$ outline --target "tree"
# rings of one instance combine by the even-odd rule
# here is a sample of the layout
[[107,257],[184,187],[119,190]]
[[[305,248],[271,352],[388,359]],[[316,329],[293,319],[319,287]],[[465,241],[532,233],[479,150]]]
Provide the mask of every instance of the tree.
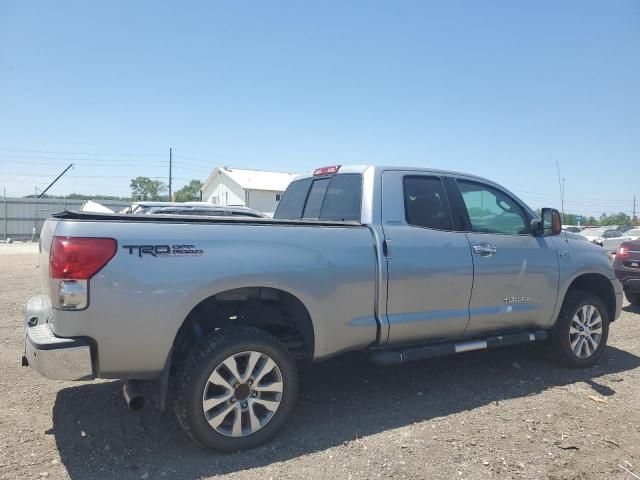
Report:
[[196,201],[200,200],[200,192],[202,188],[203,184],[198,180],[192,179],[189,183],[174,193],[175,201],[178,202]]
[[130,186],[132,194],[132,200],[137,201],[143,200],[150,201],[156,201],[161,199],[161,193],[167,190],[166,184],[158,180],[153,180],[148,177],[139,176],[131,180]]
[[602,226],[615,225],[627,225],[631,224],[631,220],[630,216],[623,212],[621,212],[614,214],[610,214],[602,213],[600,217],[600,223]]

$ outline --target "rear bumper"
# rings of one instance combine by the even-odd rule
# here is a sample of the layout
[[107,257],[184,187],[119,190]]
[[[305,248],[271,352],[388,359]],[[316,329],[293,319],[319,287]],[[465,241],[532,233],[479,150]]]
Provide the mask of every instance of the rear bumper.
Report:
[[624,290],[628,292],[635,293],[640,291],[640,269],[636,268],[627,268],[621,265],[614,265],[614,269],[616,277],[622,285]]
[[25,338],[25,353],[22,364],[26,364],[46,378],[57,380],[87,380],[95,378],[93,370],[90,345],[88,340],[80,338],[63,338],[53,335],[50,324],[46,323],[32,327],[27,327]]
[[632,293],[639,293],[640,291],[640,277],[636,278],[631,278],[626,281],[623,285],[625,291]]

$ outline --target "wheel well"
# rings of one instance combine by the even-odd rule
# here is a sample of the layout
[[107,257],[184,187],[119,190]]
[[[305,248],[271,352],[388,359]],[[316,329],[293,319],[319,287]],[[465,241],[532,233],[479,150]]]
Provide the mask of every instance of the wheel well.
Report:
[[598,296],[605,303],[609,316],[610,321],[614,321],[616,306],[616,298],[614,289],[611,281],[604,276],[599,274],[585,274],[576,278],[571,284],[567,291],[576,290],[588,291]]
[[308,360],[313,359],[314,347],[314,333],[310,315],[302,302],[290,293],[278,289],[266,287],[246,287],[221,292],[207,298],[194,307],[184,321],[175,338],[171,363],[173,367],[177,360],[204,336],[210,332],[229,325],[243,325],[256,327],[267,332],[279,340],[293,355],[295,359]]

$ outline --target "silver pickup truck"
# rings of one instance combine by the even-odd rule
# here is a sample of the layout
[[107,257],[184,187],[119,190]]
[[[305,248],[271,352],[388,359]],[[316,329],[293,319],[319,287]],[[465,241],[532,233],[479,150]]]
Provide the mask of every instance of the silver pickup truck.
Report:
[[364,351],[375,365],[385,366],[462,352],[545,340],[549,351],[557,360],[574,367],[590,367],[604,352],[610,323],[620,315],[622,290],[605,250],[562,231],[558,211],[544,208],[539,217],[513,194],[493,182],[470,175],[428,169],[372,166],[331,166],[295,180],[285,191],[273,219],[243,219],[185,216],[97,214],[65,212],[47,220],[41,232],[41,271],[44,294],[31,298],[26,308],[26,334],[24,363],[48,378],[69,380],[124,379],[124,396],[131,408],[138,409],[149,399],[161,408],[172,407],[188,435],[205,446],[224,451],[255,447],[274,435],[292,411],[297,393],[297,361],[318,361],[349,351]]

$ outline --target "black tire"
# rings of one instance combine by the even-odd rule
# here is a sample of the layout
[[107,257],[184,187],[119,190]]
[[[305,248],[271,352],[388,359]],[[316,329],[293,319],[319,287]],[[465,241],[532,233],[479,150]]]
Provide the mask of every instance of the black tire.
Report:
[[[203,446],[220,451],[229,452],[253,448],[264,443],[277,433],[287,419],[294,407],[298,389],[298,375],[295,361],[287,349],[273,337],[265,332],[252,327],[237,326],[224,328],[207,335],[202,343],[194,348],[187,356],[176,374],[173,386],[175,392],[174,411],[181,426],[192,439]],[[228,436],[218,432],[209,424],[203,410],[203,394],[210,375],[226,359],[236,353],[251,351],[265,354],[275,362],[281,374],[283,388],[279,406],[271,418],[259,430],[245,436],[237,437]]]
[[637,293],[625,292],[625,296],[628,302],[633,305],[640,305],[640,293]]
[[[549,346],[551,355],[555,360],[564,365],[575,368],[585,368],[594,365],[598,360],[606,347],[610,320],[607,308],[601,298],[590,292],[578,290],[570,290],[567,294],[557,321],[550,333]],[[577,312],[586,305],[591,305],[597,308],[602,324],[602,333],[597,347],[593,353],[585,358],[581,358],[575,354],[571,347],[570,336],[570,330],[572,321]]]

